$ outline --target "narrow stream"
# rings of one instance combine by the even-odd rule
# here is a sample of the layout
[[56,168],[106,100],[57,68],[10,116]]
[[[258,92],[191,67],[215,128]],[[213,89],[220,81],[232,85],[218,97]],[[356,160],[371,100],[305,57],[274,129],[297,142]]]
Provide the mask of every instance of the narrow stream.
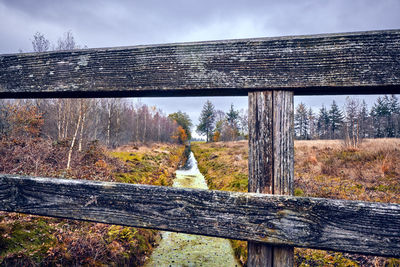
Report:
[[[219,238],[170,232],[161,232],[162,239],[159,245],[153,252],[146,267],[155,266],[219,266],[240,266],[235,257],[229,240]],[[186,170],[177,170],[174,182],[172,187],[181,187],[192,188],[209,189],[203,176],[199,171],[196,160],[192,152],[190,152]]]

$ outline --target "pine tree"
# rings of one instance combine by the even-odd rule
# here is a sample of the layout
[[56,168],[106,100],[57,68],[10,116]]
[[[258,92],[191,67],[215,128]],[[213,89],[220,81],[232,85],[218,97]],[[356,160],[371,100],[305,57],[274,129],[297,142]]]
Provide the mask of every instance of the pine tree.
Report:
[[[392,119],[392,102],[388,95],[385,95],[383,99],[384,107],[384,111],[385,111],[383,115],[385,118],[385,130],[384,128],[385,133],[385,137],[394,137],[395,133],[394,124]],[[396,109],[396,104],[397,100],[393,103],[394,107],[393,108]]]
[[226,115],[226,120],[229,127],[229,130],[231,138],[232,141],[236,140],[237,135],[238,137],[239,131],[239,112],[235,110],[234,109],[233,105],[232,103],[229,111]]
[[309,139],[308,130],[309,132],[309,125],[308,114],[306,106],[302,103],[300,103],[296,108],[294,117],[295,129],[295,133],[298,138],[303,140],[308,139]]
[[234,109],[233,105],[232,103],[229,111],[226,115],[226,119],[229,125],[233,127],[238,128],[238,124],[239,112],[235,110]]
[[399,127],[400,107],[398,99],[395,95],[391,95],[391,96],[388,101],[389,115],[389,125],[390,133],[393,134],[389,137],[398,137],[399,135],[399,131],[400,131]]
[[315,128],[316,123],[315,120],[315,116],[310,106],[308,113],[309,129],[309,138],[311,139],[315,138],[315,130],[316,126]]
[[364,99],[361,104],[360,111],[358,117],[360,128],[360,134],[361,138],[371,137],[369,121],[368,108],[366,103]]
[[330,117],[328,112],[324,105],[323,105],[319,111],[319,113],[317,123],[317,128],[318,134],[320,139],[325,139],[329,138],[330,126]]
[[215,117],[215,109],[213,104],[208,100],[207,100],[203,107],[199,120],[199,124],[197,127],[197,132],[200,134],[206,134],[206,139],[208,143],[210,139],[211,141],[212,139],[213,132]]
[[400,107],[398,98],[394,95],[392,94],[389,100],[389,111],[392,113],[399,113],[400,111]]
[[345,130],[345,141],[346,145],[353,147],[357,147],[361,140],[360,135],[359,114],[359,102],[356,100],[349,97],[346,98],[345,111],[345,117],[346,121],[345,126],[346,126]]
[[389,110],[387,98],[378,97],[371,110],[371,116],[373,120],[373,125],[375,130],[374,135],[374,137],[382,138],[383,137],[387,137],[388,131],[387,132],[388,124],[388,118]]
[[341,110],[339,108],[334,100],[332,101],[331,107],[329,111],[330,125],[331,135],[330,137],[334,139],[338,137],[338,135],[337,133],[341,128],[343,124],[343,114]]

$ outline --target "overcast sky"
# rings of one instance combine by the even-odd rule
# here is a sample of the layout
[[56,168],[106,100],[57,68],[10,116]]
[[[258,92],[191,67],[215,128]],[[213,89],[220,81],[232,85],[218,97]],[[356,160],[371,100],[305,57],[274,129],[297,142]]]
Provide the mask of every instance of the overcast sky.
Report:
[[[388,29],[400,29],[400,0],[340,0],[335,1],[323,0],[278,1],[258,0],[254,1],[216,0],[188,0],[160,1],[150,0],[136,1],[120,0],[116,1],[94,0],[0,0],[0,53],[15,53],[21,50],[26,52],[32,50],[31,40],[34,33],[38,31],[44,34],[53,44],[66,31],[72,31],[77,43],[90,48],[178,42],[278,36]],[[198,113],[207,98],[174,98],[170,99],[144,98],[142,102],[158,106],[168,113],[180,110],[189,113],[194,123],[198,123]],[[247,97],[227,98],[210,98],[217,109],[228,110],[231,103],[238,109],[247,109]],[[295,104],[303,102],[316,109],[323,104],[330,105],[333,98],[325,95],[325,97],[295,97]],[[369,105],[374,102],[376,96],[364,96]],[[334,96],[341,106],[344,102],[345,96]]]

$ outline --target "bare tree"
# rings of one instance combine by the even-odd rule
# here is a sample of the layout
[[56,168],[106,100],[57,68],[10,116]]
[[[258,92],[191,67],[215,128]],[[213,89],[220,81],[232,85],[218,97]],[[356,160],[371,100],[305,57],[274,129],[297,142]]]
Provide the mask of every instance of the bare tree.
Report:
[[345,111],[345,137],[344,135],[345,144],[347,147],[356,148],[359,144],[361,142],[360,121],[359,111],[360,107],[359,101],[356,100],[349,97],[346,98]]
[[76,45],[74,37],[71,31],[66,31],[68,32],[65,32],[63,37],[58,39],[57,44],[57,46],[55,50],[70,50],[77,49],[80,47]]
[[316,135],[316,117],[311,107],[310,106],[308,112],[309,130],[309,135],[310,139],[314,139]]
[[36,32],[33,37],[32,44],[34,52],[44,52],[49,50],[50,46],[50,41],[47,39],[45,37],[42,33],[38,32]]
[[71,119],[71,115],[72,111],[71,108],[72,104],[72,100],[70,99],[63,99],[62,101],[63,105],[62,116],[62,130],[61,139],[67,139],[68,137],[69,128]]
[[78,146],[78,151],[82,151],[83,134],[86,120],[87,115],[90,108],[91,108],[92,102],[90,99],[82,99],[81,101],[83,102],[82,119],[82,121],[80,129],[80,134]]
[[80,105],[78,115],[78,117],[74,133],[72,139],[69,149],[67,162],[67,166],[66,168],[67,170],[70,169],[71,158],[73,150],[80,126],[80,125],[82,121],[83,113],[85,109],[85,105],[83,100],[81,98],[80,103]]
[[241,133],[244,137],[248,136],[248,110],[241,109],[239,114],[239,118],[241,127]]
[[98,130],[100,122],[100,104],[99,100],[95,99],[94,101],[93,110],[94,121],[93,130],[93,140],[98,140]]

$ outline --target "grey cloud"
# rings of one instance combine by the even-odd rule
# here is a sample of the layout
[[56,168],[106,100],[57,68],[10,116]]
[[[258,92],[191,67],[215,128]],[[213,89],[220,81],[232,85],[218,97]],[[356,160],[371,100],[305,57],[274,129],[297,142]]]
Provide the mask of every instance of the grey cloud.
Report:
[[[200,1],[187,0],[163,1],[148,0],[144,1],[116,1],[96,0],[80,1],[76,0],[62,1],[42,0],[38,1],[20,0],[0,2],[3,9],[2,16],[2,21],[6,24],[10,22],[21,21],[12,29],[18,33],[10,34],[4,31],[5,25],[0,26],[0,30],[11,37],[2,39],[0,49],[0,53],[10,46],[9,43],[28,39],[34,33],[34,29],[42,31],[54,42],[64,31],[71,30],[80,42],[90,47],[116,46],[167,42],[252,37],[258,37],[276,35],[305,34],[328,32],[339,32],[378,29],[395,28],[400,26],[400,2],[395,0],[387,1],[363,1],[359,0],[349,1],[321,1],[315,0],[293,1],[231,1],[227,0],[217,1],[206,0]],[[26,49],[30,49],[30,44],[27,40],[24,44],[12,44]],[[57,35],[55,30],[61,30]]]

